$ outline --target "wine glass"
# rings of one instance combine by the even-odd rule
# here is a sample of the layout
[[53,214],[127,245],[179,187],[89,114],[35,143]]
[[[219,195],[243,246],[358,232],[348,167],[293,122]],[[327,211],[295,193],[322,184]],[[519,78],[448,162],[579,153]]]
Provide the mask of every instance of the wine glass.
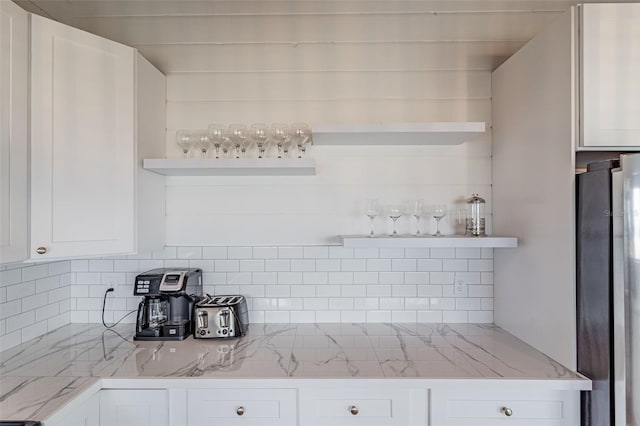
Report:
[[291,156],[289,154],[291,150],[295,145],[294,141],[290,138],[288,138],[283,142],[282,146],[283,152],[283,157],[287,158]]
[[302,146],[302,154],[300,158],[304,157],[306,154],[306,150],[311,147],[312,144],[313,146],[313,139],[311,131],[309,134],[309,138],[307,140]]
[[278,158],[282,158],[284,145],[289,138],[289,127],[287,124],[279,123],[273,123],[271,130],[272,130],[271,135],[272,139],[276,144],[278,148]]
[[436,233],[432,235],[438,237],[444,236],[443,235],[439,229],[439,224],[441,219],[446,216],[447,210],[447,206],[445,205],[434,205],[431,212],[433,217],[436,221]]
[[376,199],[368,199],[367,202],[367,215],[370,221],[370,226],[371,230],[369,236],[370,237],[374,237],[374,220],[377,215],[378,215],[379,211],[378,200]]
[[421,232],[420,231],[420,220],[424,212],[423,211],[424,207],[424,203],[423,199],[416,199],[411,202],[409,211],[413,216],[416,220],[416,236],[420,236]]
[[220,158],[220,149],[223,143],[227,137],[226,132],[226,127],[221,124],[211,124],[208,129],[209,131],[209,137],[216,151],[216,158]]
[[241,146],[241,155],[243,159],[246,158],[246,154],[247,152],[250,148],[253,142],[251,138],[249,137],[247,137],[242,141]]
[[296,144],[298,151],[298,158],[303,158],[306,151],[306,142],[310,139],[311,131],[309,127],[306,123],[293,123],[291,126],[291,137],[292,141]]
[[247,137],[247,130],[245,124],[231,124],[229,127],[229,136],[234,144],[235,148],[235,155],[237,159],[241,157],[240,153],[243,145]]
[[194,146],[194,142],[193,131],[189,130],[178,130],[176,133],[176,143],[181,149],[184,155],[184,159],[188,157],[189,150]]
[[223,138],[223,140],[221,144],[222,153],[224,158],[228,158],[229,154],[229,151],[233,148],[234,144],[234,143],[228,135],[227,136]]
[[258,158],[263,158],[264,155],[269,143],[269,129],[267,125],[263,123],[257,123],[251,125],[251,137],[257,145],[259,151]]
[[209,135],[207,130],[195,130],[194,133],[194,137],[195,145],[199,148],[202,153],[202,158],[206,158],[207,153],[211,146],[211,140],[209,139]]
[[399,206],[393,205],[388,208],[388,215],[391,220],[392,218],[393,224],[393,231],[391,236],[396,237],[398,236],[397,229],[397,221],[402,215],[402,210]]

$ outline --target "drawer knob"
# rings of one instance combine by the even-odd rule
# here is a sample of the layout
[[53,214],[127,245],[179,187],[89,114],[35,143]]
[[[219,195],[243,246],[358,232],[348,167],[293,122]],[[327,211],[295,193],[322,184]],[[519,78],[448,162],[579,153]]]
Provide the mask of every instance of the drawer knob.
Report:
[[45,254],[47,251],[46,247],[41,246],[36,249],[36,253],[39,254]]
[[356,415],[359,413],[359,409],[354,405],[353,405],[349,407],[349,409],[350,413],[355,416]]
[[238,416],[242,416],[245,412],[245,408],[242,406],[241,406],[236,409],[236,413]]
[[502,407],[500,411],[506,416],[509,417],[513,415],[513,410],[510,408],[506,407]]

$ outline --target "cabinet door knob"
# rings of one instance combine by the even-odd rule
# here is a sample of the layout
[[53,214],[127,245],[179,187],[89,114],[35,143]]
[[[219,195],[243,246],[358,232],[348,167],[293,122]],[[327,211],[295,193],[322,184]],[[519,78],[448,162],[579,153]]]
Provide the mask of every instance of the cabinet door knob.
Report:
[[46,247],[41,246],[37,248],[36,251],[37,254],[45,254],[47,251]]
[[245,412],[245,408],[242,406],[241,406],[236,409],[236,413],[238,416],[242,416]]
[[506,416],[509,417],[513,415],[513,410],[507,407],[502,407],[500,411]]
[[356,415],[359,413],[359,409],[354,405],[353,405],[349,407],[349,409],[350,413],[355,416]]

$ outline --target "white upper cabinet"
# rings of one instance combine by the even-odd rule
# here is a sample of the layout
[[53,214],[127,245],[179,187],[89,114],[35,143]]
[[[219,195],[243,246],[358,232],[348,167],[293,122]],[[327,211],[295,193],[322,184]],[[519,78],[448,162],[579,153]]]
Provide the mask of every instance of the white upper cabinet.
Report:
[[[138,215],[143,213],[137,203],[137,193],[147,201],[145,205],[161,206],[146,223],[157,224],[155,216],[164,215],[163,182],[140,176],[138,157],[138,146],[146,154],[151,154],[154,148],[145,140],[161,137],[164,131],[164,100],[165,80],[161,73],[137,56],[135,49],[32,14],[31,71],[31,236],[30,257],[35,260],[132,253],[139,250]],[[136,119],[138,115],[156,130],[139,131]],[[147,192],[139,187],[139,183],[152,186]],[[136,91],[143,91],[147,98],[140,98]],[[143,109],[146,101],[153,103],[152,107]],[[155,230],[163,237],[164,228]],[[156,84],[156,91],[148,86]]]
[[632,147],[636,148],[640,146],[640,54],[640,3],[626,4],[586,4],[579,7],[580,19],[580,94],[581,102],[580,114],[581,148],[596,147],[601,148]]
[[28,14],[10,1],[0,1],[0,8],[0,263],[25,260],[27,256],[27,224],[28,122],[28,55],[29,49],[28,40]]

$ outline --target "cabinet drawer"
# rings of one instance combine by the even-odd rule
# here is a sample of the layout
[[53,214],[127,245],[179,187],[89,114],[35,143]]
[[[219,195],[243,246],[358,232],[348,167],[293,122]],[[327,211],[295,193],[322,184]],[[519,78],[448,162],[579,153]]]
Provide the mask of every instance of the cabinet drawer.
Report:
[[188,426],[207,426],[216,424],[233,425],[237,424],[256,425],[296,425],[297,421],[296,398],[296,391],[292,389],[189,389],[188,393]]
[[431,400],[433,426],[457,425],[492,426],[497,424],[549,426],[573,424],[576,408],[574,399],[569,392],[550,391],[542,392],[528,392],[441,391],[433,390]]
[[421,423],[426,417],[426,392],[418,391],[417,398],[422,402],[421,407],[414,407],[415,393],[410,390],[374,390],[362,389],[344,390],[324,389],[304,390],[300,390],[300,411],[301,425],[307,426],[316,425],[320,426],[333,425],[391,425],[406,426]]

